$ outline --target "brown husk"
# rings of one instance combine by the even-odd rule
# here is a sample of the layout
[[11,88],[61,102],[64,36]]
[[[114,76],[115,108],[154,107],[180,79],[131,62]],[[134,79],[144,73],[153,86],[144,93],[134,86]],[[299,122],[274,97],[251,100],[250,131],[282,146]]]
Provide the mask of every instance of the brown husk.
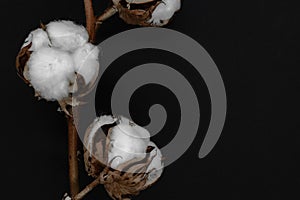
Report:
[[28,50],[31,48],[32,43],[30,43],[30,44],[22,48],[19,52],[16,58],[16,67],[18,76],[27,84],[30,84],[29,80],[28,80],[24,77],[24,73],[26,64],[29,59],[32,52],[32,51]]
[[148,22],[151,18],[151,16],[154,10],[161,2],[162,1],[154,0],[149,2],[137,4],[130,4],[130,8],[127,7],[127,3],[125,0],[121,0],[117,5],[115,5],[119,13],[120,18],[124,20],[126,23],[134,25],[146,26],[150,26],[152,25]]

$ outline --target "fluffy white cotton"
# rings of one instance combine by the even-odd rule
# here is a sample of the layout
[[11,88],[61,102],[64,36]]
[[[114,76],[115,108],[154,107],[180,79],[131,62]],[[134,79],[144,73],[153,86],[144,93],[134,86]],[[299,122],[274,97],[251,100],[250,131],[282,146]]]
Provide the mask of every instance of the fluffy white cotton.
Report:
[[28,66],[28,74],[31,84],[34,88],[41,96],[47,100],[62,100],[63,98],[68,97],[69,91],[68,93],[70,83],[74,82],[74,63],[72,57],[67,52],[63,51],[53,48],[43,47],[37,51],[33,52],[27,64]]
[[163,171],[164,165],[162,161],[162,154],[159,148],[154,143],[150,141],[148,145],[154,147],[150,154],[150,157],[155,156],[152,161],[148,167],[146,172],[150,172],[148,178],[146,185],[150,185],[156,181],[161,175]]
[[63,20],[61,21],[57,21],[51,22],[45,27],[47,27],[47,31],[50,38],[51,44],[55,47],[59,48],[62,50],[69,51],[73,51],[78,48],[87,43],[89,37],[87,32],[85,28],[83,26],[77,25],[74,22],[70,21]]
[[144,128],[137,125],[128,119],[124,117],[120,116],[118,119],[117,124],[114,128],[113,126],[111,133],[110,138],[113,143],[114,146],[126,152],[133,153],[145,153],[147,147],[150,140],[150,133],[145,129]]
[[30,51],[35,51],[42,47],[46,47],[50,45],[50,41],[48,37],[47,32],[40,28],[37,29],[31,32],[25,40],[25,41],[22,47],[20,48],[22,48],[29,45],[31,43]]
[[110,166],[113,168],[117,168],[121,164],[135,158],[145,158],[146,154],[146,150],[148,146],[150,139],[150,133],[145,129],[137,125],[125,117],[119,116],[117,122],[116,120],[117,125],[112,128],[110,134],[110,139],[109,148],[110,150],[108,154],[108,161],[114,159]]
[[99,48],[89,43],[87,43],[77,49],[73,54],[73,58],[75,63],[75,71],[81,75],[82,75],[85,81],[85,84],[88,84],[97,77],[99,70],[99,59],[98,61],[99,53]]
[[152,14],[152,16],[150,20],[148,21],[152,24],[158,26],[164,25],[165,21],[167,21],[171,19],[175,12],[179,10],[181,6],[181,0],[162,0],[162,1],[155,9]]
[[108,162],[113,161],[110,166],[111,167],[116,169],[119,165],[132,159],[137,158],[144,159],[146,155],[146,151],[150,141],[150,133],[145,129],[137,125],[128,119],[121,116],[117,117],[109,116],[102,116],[95,119],[88,129],[85,139],[85,145],[88,150],[92,152],[95,135],[100,127],[104,125],[116,123],[116,125],[110,129],[109,137],[108,150]]

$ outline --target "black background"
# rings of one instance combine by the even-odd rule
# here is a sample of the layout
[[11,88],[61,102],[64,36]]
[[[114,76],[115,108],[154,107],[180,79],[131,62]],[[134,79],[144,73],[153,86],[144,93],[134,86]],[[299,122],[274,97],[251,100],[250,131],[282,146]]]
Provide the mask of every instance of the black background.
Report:
[[[221,199],[299,199],[300,176],[299,171],[300,140],[299,135],[299,96],[300,82],[297,68],[299,67],[299,19],[300,7],[290,1],[250,1],[184,0],[182,9],[167,27],[182,32],[199,42],[209,53],[219,68],[225,83],[228,97],[228,115],[222,136],[212,152],[205,158],[200,160],[197,156],[203,137],[200,132],[193,144],[183,156],[173,164],[167,167],[163,176],[157,184],[140,194],[136,199]],[[39,26],[40,21],[45,23],[58,19],[70,19],[84,25],[85,20],[82,0],[5,1],[1,0],[1,62],[1,85],[1,150],[2,155],[1,196],[11,199],[60,199],[68,191],[67,160],[67,129],[64,116],[57,112],[57,104],[36,100],[33,96],[33,91],[17,77],[14,62],[17,53],[28,33]],[[135,28],[126,24],[116,16],[103,24],[98,34],[98,42],[124,30]],[[101,185],[85,199],[109,199]],[[97,14],[107,7],[109,1],[94,0]],[[83,186],[92,180],[81,170],[81,185]]]

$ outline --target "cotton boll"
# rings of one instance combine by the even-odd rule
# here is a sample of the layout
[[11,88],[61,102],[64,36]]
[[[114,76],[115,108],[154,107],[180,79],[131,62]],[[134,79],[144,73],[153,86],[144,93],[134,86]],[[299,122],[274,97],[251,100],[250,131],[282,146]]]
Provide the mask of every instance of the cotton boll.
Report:
[[96,78],[98,74],[99,68],[99,63],[98,59],[99,55],[99,48],[89,43],[87,43],[80,47],[72,54],[75,64],[75,71],[81,75],[82,75],[85,81],[85,84],[88,84]]
[[164,25],[166,20],[167,21],[170,20],[176,11],[180,9],[181,5],[181,0],[163,0],[155,9],[152,14],[152,18],[148,21],[154,25],[159,26],[160,26]]
[[39,95],[47,100],[61,100],[69,95],[68,89],[70,84],[74,81],[75,76],[73,59],[68,53],[54,48],[43,47],[37,51],[33,52],[28,62],[28,74],[31,84]]
[[86,43],[87,43],[89,37],[87,32],[85,28],[83,26],[77,25],[71,21],[67,21],[63,20],[61,21],[57,21],[51,22],[45,27],[47,27],[47,31],[51,41],[52,45],[53,46],[61,49],[67,51],[73,51],[79,47],[80,47]]
[[40,28],[37,29],[31,32],[25,40],[25,41],[21,49],[27,46],[31,43],[31,48],[30,46],[29,51],[35,51],[42,47],[46,47],[50,45],[50,41],[48,37],[47,32]]

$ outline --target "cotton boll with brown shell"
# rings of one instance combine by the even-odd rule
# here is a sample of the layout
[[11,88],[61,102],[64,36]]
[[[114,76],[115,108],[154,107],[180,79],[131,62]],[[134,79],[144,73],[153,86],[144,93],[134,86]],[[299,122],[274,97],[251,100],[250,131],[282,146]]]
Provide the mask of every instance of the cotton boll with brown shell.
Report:
[[94,121],[87,132],[85,139],[85,146],[90,152],[94,147],[93,141],[96,135],[98,129],[102,126],[106,124],[111,124],[116,123],[116,125],[110,128],[107,140],[107,147],[108,151],[107,156],[112,168],[116,168],[117,166],[134,158],[144,158],[146,155],[146,150],[148,145],[150,141],[150,133],[145,129],[137,125],[133,122],[126,118],[122,116],[117,117],[107,116],[102,116]]
[[[100,116],[102,117],[96,119],[89,127],[85,135],[84,144],[86,148],[84,155],[85,166],[87,171],[92,177],[97,178],[100,183],[103,184],[106,190],[112,199],[129,199],[133,196],[139,194],[139,192],[146,189],[155,183],[162,174],[163,170],[162,154],[158,148],[154,143],[149,141],[150,135],[147,130],[135,124],[135,123],[124,117]],[[116,124],[109,129],[107,137],[96,137],[97,131],[103,124]],[[139,148],[135,148],[136,144]],[[114,162],[119,159],[117,163]]]
[[[27,84],[34,87],[36,96],[50,101],[57,100],[62,110],[68,115],[70,115],[66,108],[69,105],[76,106],[80,104],[79,98],[85,96],[93,87],[97,77],[99,69],[98,55],[99,51],[96,47],[88,43],[88,34],[86,30],[83,26],[77,25],[73,22],[64,20],[52,22],[45,26],[41,24],[41,28],[32,31],[26,39],[17,56],[16,61],[16,67],[18,74],[24,81]],[[71,97],[71,93],[78,95]],[[75,56],[70,54],[75,54]]]
[[44,47],[32,53],[27,64],[28,68],[27,76],[31,84],[37,93],[42,97],[50,101],[57,100],[59,101],[69,96],[69,89],[70,85],[74,82],[75,76],[74,67],[74,63],[72,58],[69,53],[55,48]]
[[51,41],[52,46],[66,51],[73,51],[87,43],[89,38],[88,34],[86,30],[83,26],[78,25],[71,21],[61,20],[63,21],[57,21],[51,22],[45,26],[48,34]]
[[96,79],[98,75],[99,69],[99,59],[98,61],[99,55],[99,48],[89,43],[87,43],[77,49],[72,55],[75,65],[75,71],[81,75],[83,76],[86,85],[93,83]]

